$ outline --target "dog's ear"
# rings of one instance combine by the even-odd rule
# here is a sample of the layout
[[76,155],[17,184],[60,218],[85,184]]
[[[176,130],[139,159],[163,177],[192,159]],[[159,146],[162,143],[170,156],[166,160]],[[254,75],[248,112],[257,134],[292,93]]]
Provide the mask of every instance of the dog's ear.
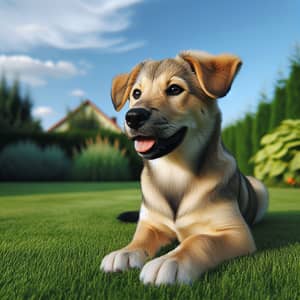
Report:
[[191,68],[195,73],[199,82],[200,86],[205,93],[205,94],[214,99],[219,98],[225,96],[229,92],[232,83],[240,68],[242,64],[241,60],[236,56],[228,54],[223,54],[215,56],[204,52],[192,51],[186,51],[179,54],[179,58],[180,57],[190,64]]
[[143,65],[142,63],[134,67],[130,73],[121,74],[116,76],[113,80],[112,82],[111,97],[114,107],[116,111],[120,111],[121,109],[124,105],[129,97],[129,95],[137,77]]

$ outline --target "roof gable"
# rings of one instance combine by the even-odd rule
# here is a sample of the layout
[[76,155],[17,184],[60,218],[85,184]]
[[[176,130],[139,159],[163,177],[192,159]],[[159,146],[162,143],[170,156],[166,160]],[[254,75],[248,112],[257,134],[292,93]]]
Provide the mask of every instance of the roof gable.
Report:
[[49,132],[57,130],[58,128],[63,126],[64,124],[68,122],[69,118],[73,118],[71,117],[74,116],[83,109],[87,111],[88,109],[92,110],[99,119],[99,123],[100,121],[102,126],[104,125],[102,123],[105,123],[104,127],[105,127],[117,132],[121,132],[122,130],[114,120],[110,118],[99,109],[92,101],[88,100],[86,100],[78,106],[78,107],[71,111],[71,113],[67,115],[63,118],[57,122],[47,130]]

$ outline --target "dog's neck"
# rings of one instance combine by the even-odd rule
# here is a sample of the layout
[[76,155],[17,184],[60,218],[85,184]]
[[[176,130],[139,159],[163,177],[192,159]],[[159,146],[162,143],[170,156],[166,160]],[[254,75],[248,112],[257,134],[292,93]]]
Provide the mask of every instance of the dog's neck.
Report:
[[[207,191],[213,190],[221,184],[228,181],[236,170],[236,164],[234,159],[231,155],[227,153],[222,144],[220,133],[221,129],[220,122],[220,118],[216,118],[216,122],[210,131],[208,129],[201,131],[207,133],[207,135],[195,134],[195,132],[190,132],[191,136],[187,136],[183,144],[170,154],[160,158],[148,161],[145,161],[146,181],[150,181],[167,201],[171,207],[175,217],[183,197],[186,193],[195,184],[199,187],[199,183],[203,189]],[[194,136],[192,141],[190,137]]]

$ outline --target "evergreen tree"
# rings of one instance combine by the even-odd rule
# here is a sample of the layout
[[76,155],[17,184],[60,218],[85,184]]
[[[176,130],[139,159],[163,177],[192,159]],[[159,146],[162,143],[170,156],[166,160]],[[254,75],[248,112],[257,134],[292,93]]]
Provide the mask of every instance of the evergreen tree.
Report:
[[291,65],[290,67],[291,69],[289,78],[287,82],[287,95],[286,116],[288,118],[299,119],[300,117],[300,47],[297,47],[294,55],[291,61]]
[[15,80],[9,92],[8,97],[6,101],[7,109],[9,112],[9,118],[8,116],[9,123],[11,127],[20,127],[21,123],[21,115],[20,117],[22,106],[22,101],[20,93],[20,85],[18,80]]
[[235,129],[235,125],[230,125],[226,127],[225,127],[223,131],[222,132],[222,139],[224,144],[226,148],[231,154],[235,155],[236,153],[236,144]]
[[270,120],[271,110],[271,105],[272,104],[268,103],[267,97],[265,93],[261,93],[261,99],[258,106],[257,111],[253,119],[252,141],[253,153],[254,153],[259,149],[261,137],[268,132]]
[[279,79],[276,84],[275,88],[274,97],[271,103],[271,114],[270,118],[269,131],[273,130],[276,127],[281,123],[281,121],[285,119],[286,111],[286,103],[287,99],[286,86],[286,80],[284,79]]
[[27,92],[23,100],[23,104],[21,108],[20,117],[22,122],[26,122],[26,123],[31,121],[32,101],[31,103],[30,96],[29,92]]
[[7,107],[6,100],[8,97],[8,87],[7,82],[5,76],[2,76],[0,84],[0,120],[5,119],[8,117],[9,113]]
[[244,159],[245,160],[244,164],[244,168],[243,172],[246,174],[252,174],[253,172],[253,167],[250,163],[249,161],[253,154],[252,134],[253,128],[253,115],[249,113],[247,113],[244,119],[243,129],[244,137],[243,149]]
[[244,150],[243,143],[244,145],[244,135],[243,124],[243,120],[238,120],[235,125],[235,131],[234,129],[235,134],[235,138],[236,142],[235,148],[236,154],[235,152],[235,157],[238,163],[238,167],[243,171],[245,168],[245,162],[243,150]]
[[21,91],[21,88],[18,80],[15,80],[11,86],[8,85],[4,75],[0,82],[0,131],[25,130],[34,131],[41,130],[41,127],[39,121],[33,119],[31,112],[32,108],[32,103],[28,92],[23,98]]
[[246,174],[251,174],[253,170],[253,168],[249,162],[250,157],[251,157],[253,152],[252,149],[252,135],[251,135],[253,123],[253,118],[252,114],[248,113],[243,119],[238,121],[236,124],[235,128],[236,136],[236,153],[235,155],[237,159],[238,165],[241,171]]

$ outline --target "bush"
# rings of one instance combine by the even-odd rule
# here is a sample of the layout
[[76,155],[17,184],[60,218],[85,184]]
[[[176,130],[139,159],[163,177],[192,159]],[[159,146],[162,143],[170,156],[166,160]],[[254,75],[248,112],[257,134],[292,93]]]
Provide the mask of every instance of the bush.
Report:
[[285,120],[272,132],[262,137],[261,141],[262,149],[258,151],[252,159],[255,164],[254,172],[256,177],[272,185],[279,183],[285,183],[292,186],[300,186],[300,120]]
[[39,146],[43,148],[53,145],[57,146],[62,149],[63,149],[69,158],[73,158],[74,154],[74,150],[81,151],[85,147],[85,143],[88,138],[95,140],[97,136],[107,139],[112,145],[116,139],[118,140],[122,149],[127,149],[125,154],[129,161],[130,169],[130,180],[135,180],[139,179],[142,167],[142,161],[134,149],[133,144],[123,133],[117,133],[101,128],[100,130],[94,131],[59,132],[61,133],[48,132],[46,133],[43,132],[39,133],[17,131],[12,133],[0,132],[0,151],[8,145],[17,143],[17,142],[29,140],[34,141]]
[[31,142],[27,141],[9,145],[4,148],[0,154],[0,180],[11,181],[41,181],[62,180],[66,178],[69,172],[70,166],[70,162],[63,151],[58,146],[50,146],[43,149]]
[[102,140],[98,137],[96,141],[90,140],[87,146],[87,148],[75,155],[72,170],[72,179],[86,181],[116,181],[127,180],[131,179],[128,159],[125,157],[124,152],[119,150],[119,144],[116,139],[113,147],[107,140]]

